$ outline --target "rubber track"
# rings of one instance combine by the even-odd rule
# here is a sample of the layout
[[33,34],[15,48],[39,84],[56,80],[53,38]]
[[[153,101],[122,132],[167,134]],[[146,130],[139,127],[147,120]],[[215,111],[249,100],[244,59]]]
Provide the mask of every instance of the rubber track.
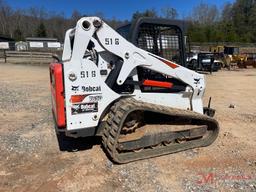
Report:
[[[209,145],[213,143],[216,139],[218,135],[219,129],[218,122],[214,119],[205,115],[186,110],[182,110],[168,107],[141,102],[131,98],[122,98],[113,105],[110,110],[106,124],[103,131],[102,138],[102,142],[105,149],[114,162],[119,163],[126,163],[142,159],[164,155],[198,147],[204,147]],[[117,152],[118,140],[123,123],[130,112],[137,110],[150,111],[164,114],[172,116],[182,117],[195,120],[200,121],[200,125],[208,125],[208,135],[200,139],[188,141],[184,143],[177,143],[167,146],[162,146],[155,148],[145,148],[140,152],[121,152],[123,153]]]

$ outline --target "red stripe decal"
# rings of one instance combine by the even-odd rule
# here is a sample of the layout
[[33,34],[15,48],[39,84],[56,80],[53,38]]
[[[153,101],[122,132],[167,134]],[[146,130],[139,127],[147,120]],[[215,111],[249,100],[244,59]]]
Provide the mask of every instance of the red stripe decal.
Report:
[[161,58],[159,58],[151,54],[148,55],[152,56],[166,64],[170,67],[174,69],[178,67],[180,66],[167,60],[165,60]]
[[73,103],[78,103],[83,101],[86,96],[89,96],[87,95],[72,95],[70,99],[70,102]]
[[169,61],[158,58],[160,60],[169,66],[174,69],[180,66],[178,66],[178,65]]
[[144,80],[143,83],[144,86],[160,87],[165,88],[172,88],[173,84],[170,82],[165,82],[150,80]]

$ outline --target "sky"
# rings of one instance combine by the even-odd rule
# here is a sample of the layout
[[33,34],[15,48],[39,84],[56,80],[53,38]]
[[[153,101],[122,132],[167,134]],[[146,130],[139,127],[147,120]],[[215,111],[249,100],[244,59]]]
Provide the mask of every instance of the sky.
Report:
[[146,9],[151,9],[153,8],[160,13],[162,7],[172,7],[176,9],[179,14],[179,18],[183,18],[189,15],[194,7],[202,2],[213,5],[214,3],[219,9],[227,2],[233,2],[236,0],[125,0],[78,0],[5,0],[13,9],[35,7],[43,8],[49,11],[58,13],[62,12],[67,18],[72,14],[73,10],[78,10],[81,14],[90,15],[94,13],[99,12],[103,13],[103,16],[109,19],[114,18],[122,20],[131,19],[133,13],[137,11],[143,11]]

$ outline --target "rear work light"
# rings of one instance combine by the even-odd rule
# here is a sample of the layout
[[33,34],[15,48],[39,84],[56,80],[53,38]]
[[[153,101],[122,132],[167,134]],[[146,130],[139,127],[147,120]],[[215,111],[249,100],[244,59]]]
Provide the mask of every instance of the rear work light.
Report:
[[62,64],[60,63],[51,63],[49,67],[50,73],[50,79],[52,107],[54,117],[56,121],[58,128],[65,128],[66,126],[65,108],[64,91],[63,73]]

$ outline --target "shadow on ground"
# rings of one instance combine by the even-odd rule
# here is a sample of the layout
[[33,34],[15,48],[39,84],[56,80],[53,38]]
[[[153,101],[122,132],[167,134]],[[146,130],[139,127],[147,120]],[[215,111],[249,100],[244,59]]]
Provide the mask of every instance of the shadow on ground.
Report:
[[92,137],[80,138],[76,138],[68,137],[63,134],[57,134],[57,137],[60,151],[66,151],[70,152],[81,151],[90,149],[95,145],[100,145],[101,143],[101,137],[95,137],[97,136]]

